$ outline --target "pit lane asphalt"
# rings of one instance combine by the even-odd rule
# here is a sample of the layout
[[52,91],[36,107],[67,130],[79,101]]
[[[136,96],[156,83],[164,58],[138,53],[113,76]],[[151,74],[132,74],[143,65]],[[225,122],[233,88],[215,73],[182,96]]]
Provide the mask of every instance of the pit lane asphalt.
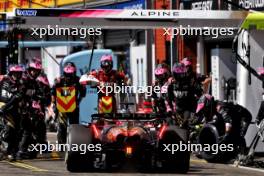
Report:
[[[102,172],[98,173],[71,173],[67,171],[61,154],[53,153],[48,156],[42,157],[33,160],[15,161],[17,162],[0,161],[0,176],[11,176],[15,175],[24,176],[33,176],[37,175],[42,176],[55,176],[62,175],[66,176],[70,175],[83,176],[81,175],[102,176],[107,176],[111,175],[118,176],[128,176],[132,175],[141,176],[162,175],[166,176],[171,175],[179,175],[181,174],[157,173],[139,173],[132,167],[125,167],[118,171],[113,173],[106,173]],[[263,176],[264,170],[258,169],[257,170],[249,168],[238,168],[231,165],[206,163],[206,161],[194,158],[191,158],[191,164],[190,171],[186,175],[215,175],[246,176],[252,175],[257,176]],[[53,133],[49,133],[48,138],[53,141],[57,136]]]

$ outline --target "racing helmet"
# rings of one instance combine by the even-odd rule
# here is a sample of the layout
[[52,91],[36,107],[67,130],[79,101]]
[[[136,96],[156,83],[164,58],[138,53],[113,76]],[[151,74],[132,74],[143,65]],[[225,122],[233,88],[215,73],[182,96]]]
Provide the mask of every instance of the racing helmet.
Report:
[[100,60],[101,67],[105,73],[108,73],[112,70],[113,66],[113,60],[111,55],[103,55]]
[[188,66],[192,66],[192,63],[190,59],[186,57],[186,58],[183,59],[180,63],[181,63],[187,67]]
[[28,64],[28,69],[31,69],[42,70],[42,66],[41,61],[39,58],[34,57]]
[[168,78],[170,74],[169,68],[168,68],[167,64],[158,64],[154,72],[156,78],[158,82],[162,83],[165,82]]
[[49,86],[50,85],[48,79],[47,80],[47,76],[43,75],[40,75],[37,79],[38,82],[44,85]]
[[74,63],[72,62],[67,62],[64,64],[63,71],[64,76],[70,77],[75,75],[76,73],[76,67]]
[[261,67],[257,68],[257,71],[260,76],[264,76],[264,67]]
[[10,65],[8,69],[8,73],[11,77],[12,79],[16,81],[17,80],[21,79],[22,75],[24,71],[24,67],[20,65],[16,64],[12,65]]
[[28,69],[27,67],[28,73],[29,73],[31,77],[36,78],[39,76],[42,70],[42,65],[39,59],[34,59],[28,63]]
[[192,63],[190,59],[186,57],[186,58],[183,59],[180,63],[181,63],[186,67],[187,71],[187,76],[190,77],[192,75],[193,71],[192,67]]
[[197,104],[196,113],[197,114],[203,115],[207,118],[211,118],[213,114],[215,106],[215,104],[214,97],[208,94],[203,94],[199,99]]
[[173,66],[172,73],[173,71],[173,76],[176,81],[181,81],[187,78],[188,76],[188,74],[187,69],[185,65],[181,63],[175,63]]

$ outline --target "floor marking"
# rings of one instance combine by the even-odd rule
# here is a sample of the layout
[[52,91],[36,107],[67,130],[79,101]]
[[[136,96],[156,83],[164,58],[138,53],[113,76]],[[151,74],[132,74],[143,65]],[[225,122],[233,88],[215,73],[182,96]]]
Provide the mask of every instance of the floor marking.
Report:
[[47,170],[38,168],[30,165],[21,161],[17,161],[13,162],[6,161],[6,163],[8,163],[14,166],[23,168],[28,169],[35,172],[45,172],[49,170]]
[[64,160],[64,158],[60,157],[49,158],[45,157],[39,157],[41,158],[31,159],[34,161],[53,161],[60,160]]
[[207,161],[200,159],[190,159],[190,162],[197,163],[209,163]]
[[60,158],[60,155],[56,152],[52,152],[50,155],[51,158]]

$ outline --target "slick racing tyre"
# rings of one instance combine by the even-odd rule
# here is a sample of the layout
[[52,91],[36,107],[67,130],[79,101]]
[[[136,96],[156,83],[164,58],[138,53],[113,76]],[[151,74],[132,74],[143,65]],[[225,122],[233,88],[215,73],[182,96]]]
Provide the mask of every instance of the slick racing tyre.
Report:
[[[82,151],[80,151],[80,145],[86,145],[86,147],[93,142],[93,138],[92,133],[90,128],[82,125],[77,124],[73,124],[68,127],[67,140],[67,144],[69,145],[69,149],[66,153],[65,160],[67,168],[68,171],[73,172],[85,171],[89,171],[93,169],[93,163],[94,159],[93,154],[94,153],[90,152],[86,149],[86,153],[82,154],[81,155]],[[73,147],[75,147],[75,149],[73,152]],[[77,148],[78,146],[77,151],[76,150],[76,146]]]
[[212,149],[213,145],[218,145],[218,147],[223,144],[230,144],[233,142],[231,141],[227,141],[223,140],[223,134],[220,134],[219,131],[214,125],[210,124],[205,124],[200,133],[198,138],[199,144],[201,144],[203,146],[209,146],[212,148],[208,151],[202,151],[200,152],[203,159],[204,159],[209,162],[216,163],[216,162],[220,163],[224,163],[235,157],[236,153],[236,150],[222,152],[218,150],[216,154],[213,148]]
[[[220,143],[219,139],[219,135],[218,131],[214,125],[210,124],[206,124],[201,130],[198,139],[198,143],[202,145],[209,144],[211,147],[214,144],[218,144]],[[202,158],[209,162],[218,162],[220,158],[219,158],[220,156],[216,154],[213,154],[212,151],[201,151],[201,154]]]
[[185,144],[189,143],[188,142],[189,135],[187,130],[185,129],[180,128],[176,126],[168,126],[165,131],[160,140],[159,141],[159,158],[162,164],[162,170],[166,171],[167,172],[171,172],[186,173],[189,171],[190,163],[190,152],[187,150],[182,151],[178,150],[173,152],[172,154],[172,151],[164,151],[164,145],[169,144],[176,145],[180,146],[180,143]]

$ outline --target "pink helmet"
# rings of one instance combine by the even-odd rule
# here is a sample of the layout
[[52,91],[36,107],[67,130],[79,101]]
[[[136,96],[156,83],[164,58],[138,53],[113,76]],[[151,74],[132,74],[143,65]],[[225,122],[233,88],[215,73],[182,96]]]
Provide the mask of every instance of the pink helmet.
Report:
[[100,62],[107,61],[113,62],[111,61],[113,61],[112,56],[108,54],[109,55],[103,55],[100,60]]
[[42,65],[41,62],[37,61],[32,61],[34,62],[30,62],[28,65],[29,68],[32,68],[37,70],[41,70],[42,69]]
[[67,62],[64,66],[63,70],[65,74],[75,74],[76,70],[76,68],[75,64],[71,62]]
[[260,67],[256,70],[258,70],[258,74],[262,76],[264,75],[264,67]]
[[181,63],[175,63],[173,66],[172,70],[174,74],[183,74],[187,72],[187,69],[185,65]]
[[41,75],[41,76],[38,77],[37,80],[38,81],[45,85],[49,86],[50,85],[48,80],[46,76]]
[[159,64],[155,70],[154,72],[156,77],[157,76],[167,74],[169,73],[169,71],[168,67],[164,64]]
[[24,68],[22,66],[18,65],[10,65],[9,70],[9,72],[23,72],[24,70]]
[[111,55],[103,55],[100,60],[101,68],[107,73],[108,73],[112,70],[113,66],[113,60]]
[[37,109],[41,109],[40,102],[38,101],[33,101],[32,104],[32,108]]
[[156,80],[161,84],[163,84],[166,80],[167,82],[168,76],[169,78],[170,72],[168,66],[165,64],[159,64],[156,68],[154,72],[155,74]]
[[191,66],[192,64],[193,63],[189,60],[191,59],[188,59],[187,57],[185,58],[180,62],[184,65],[187,66]]

